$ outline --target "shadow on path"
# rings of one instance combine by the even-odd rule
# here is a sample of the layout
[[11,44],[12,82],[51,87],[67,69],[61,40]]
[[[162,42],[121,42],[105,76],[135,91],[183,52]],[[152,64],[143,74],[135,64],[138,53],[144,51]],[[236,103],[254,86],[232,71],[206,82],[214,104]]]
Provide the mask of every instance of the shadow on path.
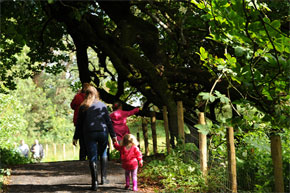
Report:
[[[64,161],[62,162],[54,162],[31,164],[14,166],[12,169],[12,174],[10,178],[10,182],[7,188],[9,193],[19,192],[23,193],[28,192],[94,192],[109,192],[107,193],[116,192],[132,192],[132,191],[124,189],[124,171],[120,163],[110,161],[108,165],[108,178],[111,184],[100,185],[97,191],[89,191],[91,181],[90,172],[88,164],[88,161]],[[99,182],[100,180],[100,174],[99,176]]]

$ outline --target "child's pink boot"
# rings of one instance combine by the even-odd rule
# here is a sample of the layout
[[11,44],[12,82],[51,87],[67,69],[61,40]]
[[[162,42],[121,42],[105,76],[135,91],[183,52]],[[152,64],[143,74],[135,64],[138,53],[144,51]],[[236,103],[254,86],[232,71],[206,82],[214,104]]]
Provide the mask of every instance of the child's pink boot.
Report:
[[137,180],[133,180],[133,191],[138,191],[137,184]]
[[127,177],[126,175],[126,184],[125,189],[129,189],[130,185],[130,176]]

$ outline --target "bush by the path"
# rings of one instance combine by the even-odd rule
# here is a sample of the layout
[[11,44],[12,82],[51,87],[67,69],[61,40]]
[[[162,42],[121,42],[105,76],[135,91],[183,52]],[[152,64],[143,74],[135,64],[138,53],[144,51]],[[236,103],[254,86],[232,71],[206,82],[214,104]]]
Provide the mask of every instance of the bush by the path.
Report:
[[3,148],[1,149],[0,150],[0,164],[1,168],[5,166],[20,164],[32,163],[32,160],[23,156],[17,152],[15,149]]
[[3,187],[4,177],[10,175],[10,171],[9,166],[13,165],[20,164],[32,163],[32,160],[21,155],[14,149],[4,148],[0,148],[0,189],[1,191]]
[[186,144],[185,146],[181,146],[173,150],[172,150],[170,154],[166,156],[164,160],[154,160],[147,164],[142,171],[140,177],[145,179],[150,178],[150,180],[143,180],[146,181],[159,181],[163,187],[160,188],[165,192],[203,192],[220,189],[224,188],[222,183],[224,176],[218,173],[218,171],[211,170],[208,176],[208,184],[206,185],[205,181],[202,175],[200,168],[199,161],[194,159],[194,157],[198,157],[193,153],[196,152],[196,147],[192,144]]

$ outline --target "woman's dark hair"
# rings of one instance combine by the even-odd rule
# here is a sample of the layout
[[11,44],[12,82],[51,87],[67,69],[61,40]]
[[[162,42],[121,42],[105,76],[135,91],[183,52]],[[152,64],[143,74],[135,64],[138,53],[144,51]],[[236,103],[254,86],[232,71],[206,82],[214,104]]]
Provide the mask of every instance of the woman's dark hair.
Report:
[[116,101],[115,103],[114,101],[113,107],[112,107],[114,111],[120,108],[122,105],[120,101]]

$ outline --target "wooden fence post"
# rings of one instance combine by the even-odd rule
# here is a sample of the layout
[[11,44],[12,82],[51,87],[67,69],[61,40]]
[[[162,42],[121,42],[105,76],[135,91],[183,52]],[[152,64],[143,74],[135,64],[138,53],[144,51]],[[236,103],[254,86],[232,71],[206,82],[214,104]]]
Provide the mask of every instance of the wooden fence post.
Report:
[[58,155],[56,153],[56,144],[54,142],[53,146],[54,152],[54,156]]
[[271,135],[270,140],[271,138],[271,153],[274,170],[274,176],[275,188],[275,192],[285,192],[284,190],[283,171],[282,158],[282,154],[281,139],[279,135]]
[[156,114],[153,110],[153,112],[151,112],[151,124],[152,134],[153,146],[153,150],[154,154],[157,154],[157,141],[156,126]]
[[163,113],[164,127],[166,135],[166,144],[168,155],[170,152],[170,146],[169,131],[169,125],[168,121],[167,108],[166,106],[163,106]]
[[145,151],[145,155],[147,156],[149,155],[148,142],[148,135],[147,120],[144,118],[142,118],[142,126],[144,141]]
[[177,104],[177,108],[178,124],[178,136],[180,140],[181,140],[183,144],[185,143],[185,139],[184,126],[184,122],[183,107],[182,101],[178,101]]
[[[207,136],[201,133],[199,133],[199,141],[200,157],[200,161],[201,169],[202,173],[206,180],[207,172]],[[199,114],[199,124],[201,124],[205,125],[205,119],[204,114],[205,113],[201,112]]]
[[73,145],[73,159],[75,156],[75,145]]
[[67,158],[66,157],[66,155],[65,144],[63,144],[63,159]]
[[47,159],[48,155],[48,144],[46,144],[45,147],[45,156]]
[[228,156],[228,167],[229,177],[231,192],[233,193],[237,193],[237,181],[236,164],[236,157],[235,153],[234,138],[234,132],[233,127],[229,127],[228,129],[227,127],[227,138]]

